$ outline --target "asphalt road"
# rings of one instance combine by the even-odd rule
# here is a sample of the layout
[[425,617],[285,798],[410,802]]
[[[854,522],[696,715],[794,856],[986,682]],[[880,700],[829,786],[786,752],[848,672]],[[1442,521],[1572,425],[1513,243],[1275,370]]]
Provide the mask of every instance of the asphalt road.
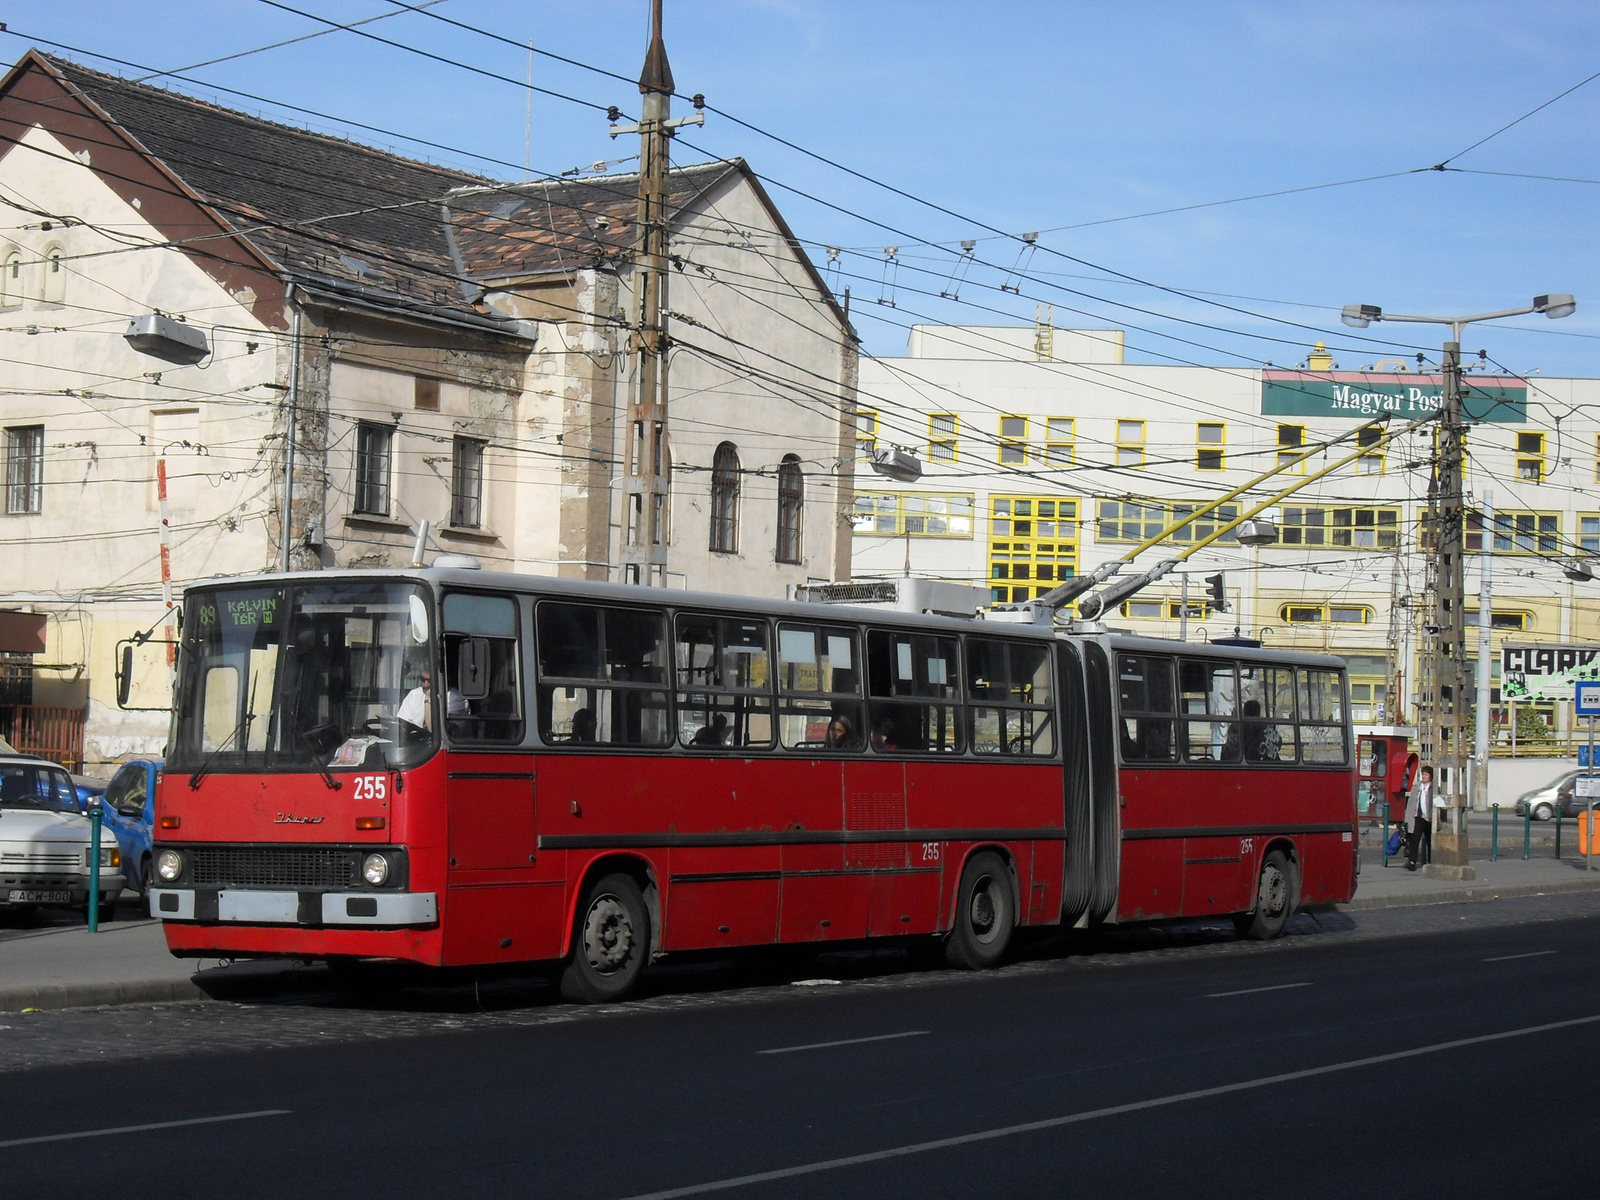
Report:
[[[583,1197],[694,1196],[1266,1196],[1576,1196],[1593,1193],[1593,1131],[1600,1126],[1599,898],[1590,894],[1315,921],[1297,917],[1296,935],[1266,946],[1241,943],[1208,925],[1036,945],[1027,960],[991,975],[915,970],[893,955],[692,965],[659,975],[651,996],[606,1010],[565,1007],[528,980],[430,984],[213,1003],[7,1017],[0,1035],[0,1174],[6,1196],[454,1196]],[[1507,1122],[1524,1118],[1538,1133],[1506,1137]]]

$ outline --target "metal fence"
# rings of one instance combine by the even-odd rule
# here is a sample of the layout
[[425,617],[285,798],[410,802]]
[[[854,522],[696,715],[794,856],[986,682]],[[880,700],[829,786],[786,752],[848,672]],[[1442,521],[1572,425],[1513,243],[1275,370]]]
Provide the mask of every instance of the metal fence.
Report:
[[0,734],[19,752],[36,754],[62,764],[74,772],[81,772],[84,759],[84,738],[85,710],[72,708],[12,705],[0,707]]

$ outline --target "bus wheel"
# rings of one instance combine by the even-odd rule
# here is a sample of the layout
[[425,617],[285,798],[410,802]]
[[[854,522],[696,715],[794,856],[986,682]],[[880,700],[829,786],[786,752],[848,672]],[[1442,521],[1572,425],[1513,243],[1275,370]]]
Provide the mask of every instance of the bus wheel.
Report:
[[638,885],[629,875],[618,873],[601,878],[587,889],[580,907],[573,954],[561,973],[559,989],[564,999],[581,1003],[596,1003],[620,1000],[634,987],[648,958],[650,937],[648,912]]
[[1234,920],[1242,934],[1260,940],[1268,940],[1280,935],[1290,917],[1296,888],[1293,875],[1294,869],[1281,851],[1275,850],[1265,855],[1257,890],[1255,910],[1250,914],[1238,914]]
[[963,872],[958,892],[954,927],[946,944],[946,957],[950,965],[968,969],[984,969],[998,965],[1005,956],[1010,944],[1015,918],[1009,871],[997,854],[980,853],[969,862]]

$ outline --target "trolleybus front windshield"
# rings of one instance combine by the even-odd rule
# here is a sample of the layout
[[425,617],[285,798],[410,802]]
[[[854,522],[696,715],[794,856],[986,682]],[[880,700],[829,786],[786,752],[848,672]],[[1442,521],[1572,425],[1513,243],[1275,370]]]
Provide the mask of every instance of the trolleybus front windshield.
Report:
[[177,726],[168,766],[174,772],[286,770],[334,771],[406,766],[428,757],[438,743],[430,613],[425,591],[412,584],[362,582],[192,591],[188,594]]

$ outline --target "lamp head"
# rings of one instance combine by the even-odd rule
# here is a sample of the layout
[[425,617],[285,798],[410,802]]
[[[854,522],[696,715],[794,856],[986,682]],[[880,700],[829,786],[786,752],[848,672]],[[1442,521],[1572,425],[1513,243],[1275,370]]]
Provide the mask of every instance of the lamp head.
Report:
[[1576,306],[1574,298],[1571,294],[1549,294],[1535,297],[1531,303],[1535,312],[1541,312],[1551,319],[1558,319],[1571,315],[1575,310]]
[[1352,304],[1344,307],[1341,313],[1341,321],[1346,325],[1353,328],[1365,328],[1373,321],[1382,319],[1382,312],[1381,307],[1367,304]]
[[1595,578],[1591,562],[1581,559],[1575,559],[1564,565],[1563,569],[1566,577],[1575,582],[1590,582]]
[[1270,545],[1278,540],[1278,530],[1272,521],[1260,518],[1246,520],[1238,529],[1236,535],[1238,541],[1243,545],[1252,546]]

